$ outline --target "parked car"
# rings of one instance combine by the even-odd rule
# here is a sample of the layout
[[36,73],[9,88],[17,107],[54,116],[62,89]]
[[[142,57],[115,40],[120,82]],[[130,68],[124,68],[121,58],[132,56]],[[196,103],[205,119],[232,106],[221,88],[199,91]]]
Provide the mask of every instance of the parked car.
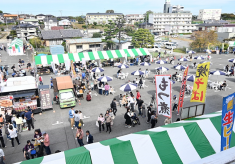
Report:
[[173,44],[174,43],[169,42],[165,43],[165,48],[168,49],[175,49],[177,47]]

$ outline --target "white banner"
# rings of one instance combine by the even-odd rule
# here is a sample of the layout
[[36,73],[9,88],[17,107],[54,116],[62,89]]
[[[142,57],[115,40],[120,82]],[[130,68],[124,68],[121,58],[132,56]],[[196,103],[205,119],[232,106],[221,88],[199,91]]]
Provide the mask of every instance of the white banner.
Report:
[[155,75],[156,87],[156,96],[157,110],[159,115],[163,115],[170,118],[172,117],[171,99],[171,83],[170,79],[169,79],[171,75]]

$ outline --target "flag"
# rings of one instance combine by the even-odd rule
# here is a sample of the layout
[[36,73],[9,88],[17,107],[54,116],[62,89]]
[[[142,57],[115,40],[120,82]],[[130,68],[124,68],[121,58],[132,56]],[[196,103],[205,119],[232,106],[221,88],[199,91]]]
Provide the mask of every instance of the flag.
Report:
[[203,103],[205,102],[205,98],[207,86],[208,78],[209,74],[210,62],[205,62],[207,63],[198,64],[197,68],[196,75],[193,88],[192,94],[190,102],[199,102]]
[[187,76],[189,67],[187,67],[184,72],[184,75],[183,76],[181,89],[179,95],[178,110],[178,114],[179,112],[180,108],[184,107],[183,106],[184,95],[186,86]]
[[223,98],[222,114],[222,118],[221,131],[221,151],[229,149],[230,147],[231,136],[233,132],[233,128],[235,112],[235,93],[232,94],[228,96]]
[[169,78],[172,76],[170,75],[155,75],[156,87],[156,96],[157,110],[159,115],[163,115],[170,118],[172,117],[171,100],[171,82]]

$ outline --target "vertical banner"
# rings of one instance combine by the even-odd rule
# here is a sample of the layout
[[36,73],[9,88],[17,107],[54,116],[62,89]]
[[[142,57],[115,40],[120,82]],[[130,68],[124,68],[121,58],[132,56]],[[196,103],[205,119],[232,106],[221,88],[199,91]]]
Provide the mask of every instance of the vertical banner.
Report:
[[221,139],[221,151],[225,150],[230,148],[231,135],[232,135],[234,121],[235,105],[235,93],[232,94],[228,96],[223,98],[222,114],[222,118]]
[[208,79],[209,74],[210,62],[205,62],[207,63],[198,64],[197,68],[196,75],[193,88],[192,94],[190,102],[197,102],[204,103],[205,101],[206,92]]
[[184,72],[184,75],[183,76],[181,89],[179,95],[178,110],[178,114],[180,109],[180,108],[184,107],[183,106],[184,97],[186,85],[188,71],[189,67],[187,67]]
[[69,61],[71,62],[70,66],[71,64],[71,69],[72,79],[76,78],[76,74],[75,69],[73,62],[73,60]]
[[159,115],[163,115],[170,118],[172,117],[171,99],[171,82],[169,78],[172,76],[170,75],[155,75],[156,87],[156,96],[157,110]]

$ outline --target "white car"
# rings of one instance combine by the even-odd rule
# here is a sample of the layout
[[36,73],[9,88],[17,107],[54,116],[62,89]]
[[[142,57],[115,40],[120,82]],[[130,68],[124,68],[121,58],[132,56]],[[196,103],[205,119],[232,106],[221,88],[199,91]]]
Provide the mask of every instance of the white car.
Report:
[[176,49],[176,47],[174,43],[168,42],[166,43],[165,44],[165,48],[168,49]]

